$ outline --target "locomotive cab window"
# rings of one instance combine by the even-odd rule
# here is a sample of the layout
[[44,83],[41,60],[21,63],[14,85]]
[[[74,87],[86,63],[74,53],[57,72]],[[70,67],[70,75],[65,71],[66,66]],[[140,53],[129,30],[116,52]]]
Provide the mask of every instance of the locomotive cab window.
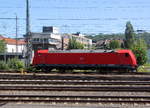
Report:
[[127,53],[125,53],[125,57],[129,57],[129,54]]

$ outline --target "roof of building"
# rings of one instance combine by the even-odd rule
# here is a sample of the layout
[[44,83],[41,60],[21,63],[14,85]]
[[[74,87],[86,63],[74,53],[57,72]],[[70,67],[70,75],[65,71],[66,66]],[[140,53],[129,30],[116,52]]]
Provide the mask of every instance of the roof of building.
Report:
[[4,39],[5,37],[4,38],[1,34],[0,36],[0,40]]
[[[4,40],[6,43],[7,44],[16,45],[16,40],[11,38],[7,38],[1,35],[0,36],[0,40]],[[21,40],[19,40],[17,41],[18,45],[24,45],[25,43],[25,41]]]
[[83,39],[93,40],[86,37],[84,36],[86,35],[81,35],[69,34],[65,33],[61,35],[66,38],[68,37],[66,36],[72,37],[70,36],[74,37],[85,38]]

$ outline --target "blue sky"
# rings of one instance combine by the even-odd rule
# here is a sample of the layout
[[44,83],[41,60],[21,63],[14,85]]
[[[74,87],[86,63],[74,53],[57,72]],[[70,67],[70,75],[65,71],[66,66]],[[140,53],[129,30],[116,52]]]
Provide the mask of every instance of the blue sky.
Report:
[[[31,27],[31,31],[34,32],[41,32],[42,30],[42,26],[54,26],[59,27],[61,33],[71,33],[78,32],[91,34],[93,33],[97,34],[98,33],[123,33],[125,29],[125,25],[127,21],[131,21],[132,25],[133,25],[135,30],[140,29],[145,30],[149,32],[150,30],[150,0],[30,0]],[[19,18],[25,18],[26,12],[25,14],[26,8],[26,0],[0,0],[0,18],[14,18],[16,13]],[[0,19],[0,34],[2,34],[8,37],[15,37],[15,20],[8,20]],[[19,28],[18,32],[20,38],[25,32],[25,19],[21,19],[17,22],[19,23],[18,28]]]

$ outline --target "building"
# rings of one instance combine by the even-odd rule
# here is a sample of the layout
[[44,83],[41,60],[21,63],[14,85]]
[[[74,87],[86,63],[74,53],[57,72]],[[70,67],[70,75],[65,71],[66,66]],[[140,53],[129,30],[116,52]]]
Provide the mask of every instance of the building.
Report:
[[4,40],[6,44],[6,51],[4,53],[0,53],[0,60],[7,60],[7,59],[16,57],[16,56],[20,58],[21,59],[22,59],[25,51],[25,47],[26,43],[22,40],[17,40],[16,42],[16,40],[11,38],[7,38],[1,35],[0,36],[0,40]]
[[59,34],[59,29],[57,27],[49,26],[44,26],[43,29],[43,33],[47,33],[45,32],[50,33]]
[[72,39],[73,37],[79,42],[83,44],[85,49],[91,49],[92,47],[92,39],[86,38],[85,35],[81,34],[63,34],[62,37],[63,37],[64,45],[64,49],[67,49],[69,41],[69,39]]
[[111,41],[115,40],[119,40],[118,41],[121,45],[122,48],[124,48],[124,40],[122,39],[116,39],[110,38],[112,39],[106,39],[97,41],[95,44],[96,49],[109,49],[109,45]]
[[43,32],[39,33],[36,33],[32,32],[31,34],[32,42],[32,46],[34,51],[41,49],[50,49],[48,48],[55,49],[60,49],[61,45],[60,46],[61,40],[61,34],[60,36],[59,31],[57,27],[53,27],[51,26],[49,27],[43,27]]
[[25,42],[23,40],[19,40],[15,41],[17,40],[11,38],[7,38],[3,36],[0,36],[0,40],[4,40],[6,44],[6,53],[20,53],[24,52],[25,48]]

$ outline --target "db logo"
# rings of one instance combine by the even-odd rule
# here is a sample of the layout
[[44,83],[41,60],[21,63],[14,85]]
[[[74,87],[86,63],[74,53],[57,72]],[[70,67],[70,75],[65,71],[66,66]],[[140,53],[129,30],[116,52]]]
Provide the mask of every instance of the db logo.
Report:
[[83,61],[84,59],[84,57],[80,57],[80,60]]

